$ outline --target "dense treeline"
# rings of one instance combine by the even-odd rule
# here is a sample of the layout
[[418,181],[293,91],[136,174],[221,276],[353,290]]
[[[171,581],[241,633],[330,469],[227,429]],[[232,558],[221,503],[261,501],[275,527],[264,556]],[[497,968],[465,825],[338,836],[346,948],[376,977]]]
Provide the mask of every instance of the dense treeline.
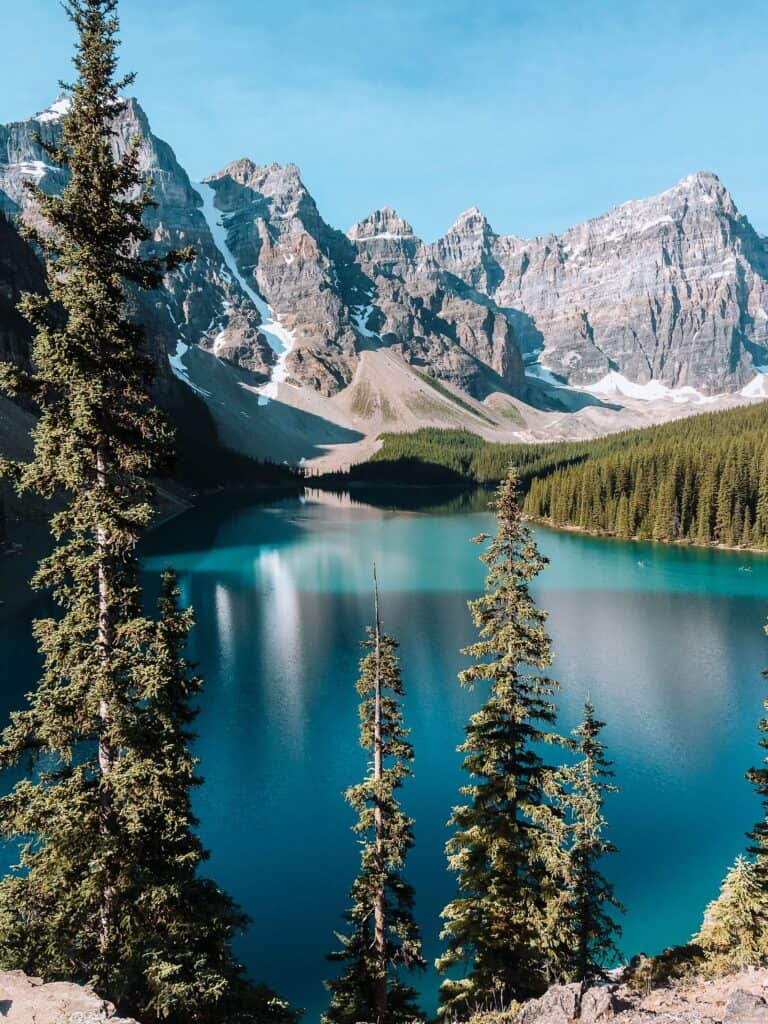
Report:
[[468,432],[426,429],[409,434],[384,434],[382,447],[369,463],[352,468],[346,480],[409,483],[454,483],[493,484],[504,478],[510,466],[515,466],[525,495],[523,513],[536,519],[619,537],[750,547],[768,547],[768,404],[753,406],[691,417],[664,425],[621,433],[589,441],[520,445],[490,443]]
[[530,445],[490,443],[470,431],[432,428],[423,428],[412,433],[386,434],[382,435],[382,446],[369,462],[351,467],[348,473],[321,478],[320,482],[368,482],[422,484],[445,484],[470,482],[481,485],[496,485],[506,477],[510,465],[515,465],[522,487],[535,476],[562,465],[582,460],[588,456],[591,443],[556,442]]
[[570,525],[623,538],[636,537],[661,541],[685,541],[704,545],[712,543],[750,547],[768,547],[768,408],[762,405],[703,416],[595,442],[586,460],[564,464],[531,480],[524,507],[527,514],[560,525]]

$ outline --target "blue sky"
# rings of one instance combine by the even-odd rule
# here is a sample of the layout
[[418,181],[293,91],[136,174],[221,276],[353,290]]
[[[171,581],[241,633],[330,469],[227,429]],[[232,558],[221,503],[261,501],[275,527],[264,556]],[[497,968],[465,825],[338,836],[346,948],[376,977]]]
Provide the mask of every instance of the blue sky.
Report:
[[[199,178],[246,154],[259,163],[296,161],[326,220],[345,229],[376,207],[392,205],[429,241],[444,232],[463,208],[480,206],[497,231],[528,235],[560,230],[620,202],[659,191],[695,169],[716,171],[758,229],[768,233],[768,76],[765,72],[768,6],[761,0],[725,5],[707,0],[506,0],[272,0],[122,0],[123,63],[139,73],[135,90],[157,134],[169,141],[192,176]],[[3,0],[0,15],[0,121],[20,119],[50,103],[59,77],[70,77],[71,29],[56,0]]]

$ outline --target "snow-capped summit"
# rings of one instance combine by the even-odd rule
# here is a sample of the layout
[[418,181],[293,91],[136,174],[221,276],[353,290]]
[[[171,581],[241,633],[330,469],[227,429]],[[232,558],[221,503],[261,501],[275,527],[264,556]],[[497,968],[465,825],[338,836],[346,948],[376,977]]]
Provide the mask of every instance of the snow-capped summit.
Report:
[[63,119],[69,111],[71,107],[71,101],[70,97],[64,94],[60,94],[56,99],[52,105],[45,110],[34,115],[33,119],[39,123],[48,123],[57,122]]

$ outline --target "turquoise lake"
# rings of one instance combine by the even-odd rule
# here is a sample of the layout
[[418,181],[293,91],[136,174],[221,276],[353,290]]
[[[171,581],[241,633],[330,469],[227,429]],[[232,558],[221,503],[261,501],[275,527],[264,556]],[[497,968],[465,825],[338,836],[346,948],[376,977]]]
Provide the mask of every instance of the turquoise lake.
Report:
[[[358,746],[356,677],[360,641],[372,614],[372,561],[378,565],[384,626],[399,639],[406,690],[405,711],[416,753],[415,776],[403,790],[403,803],[415,819],[416,845],[407,864],[429,961],[440,951],[438,914],[455,890],[443,856],[447,819],[463,778],[457,752],[466,720],[483,695],[462,692],[456,674],[467,663],[458,650],[475,636],[466,604],[483,586],[484,571],[470,538],[493,525],[489,513],[462,510],[460,500],[435,511],[394,511],[353,499],[307,493],[306,498],[259,503],[244,497],[211,499],[154,531],[144,549],[148,581],[169,564],[179,571],[185,601],[193,603],[198,621],[189,653],[205,675],[197,748],[206,782],[196,797],[204,841],[211,851],[209,871],[254,919],[237,948],[253,974],[305,1009],[314,1024],[325,1005],[326,952],[332,950],[359,857],[342,791],[364,773],[367,759]],[[756,729],[766,688],[761,672],[768,663],[768,643],[762,629],[768,612],[768,559],[757,555],[613,542],[536,529],[537,540],[551,563],[534,586],[537,599],[550,613],[562,731],[575,726],[587,693],[608,725],[604,733],[621,791],[607,806],[611,837],[621,850],[605,868],[625,906],[623,950],[652,952],[688,940],[761,809],[743,775],[759,758]],[[28,627],[32,607],[0,623],[0,639],[7,671],[0,712],[5,718],[35,683],[36,659]],[[419,980],[425,1011],[434,1011],[438,979],[433,972]]]

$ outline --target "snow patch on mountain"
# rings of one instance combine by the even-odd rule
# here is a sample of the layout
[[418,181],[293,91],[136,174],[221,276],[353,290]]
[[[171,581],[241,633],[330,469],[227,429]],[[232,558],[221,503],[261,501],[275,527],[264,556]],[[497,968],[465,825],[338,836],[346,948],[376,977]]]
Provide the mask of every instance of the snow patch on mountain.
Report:
[[190,377],[188,369],[184,363],[183,358],[189,347],[184,341],[178,340],[175,353],[168,355],[168,360],[172,371],[175,376],[193,390],[204,397],[212,397],[211,393],[197,385]]
[[202,211],[212,235],[214,242],[222,257],[226,266],[256,307],[261,318],[259,329],[278,356],[277,361],[272,371],[269,383],[259,389],[260,395],[267,401],[277,398],[279,385],[287,382],[288,376],[286,360],[295,343],[295,333],[283,327],[275,317],[272,310],[239,269],[235,257],[228,244],[227,230],[224,214],[215,207],[215,190],[211,184],[201,183],[193,188],[203,203]]
[[763,372],[758,372],[754,378],[741,390],[740,394],[745,397],[754,398],[761,398],[768,397],[768,368],[756,367],[757,370]]
[[58,122],[69,113],[71,106],[71,98],[61,94],[50,107],[43,111],[36,114],[33,119],[39,123],[45,123]]
[[38,184],[44,176],[50,172],[55,172],[59,169],[52,165],[48,164],[41,160],[29,160],[7,165],[8,168],[17,170],[20,174],[34,178]]
[[557,377],[549,370],[536,361],[525,365],[524,371],[526,376],[530,377],[556,387],[564,387],[565,383],[562,379]]
[[649,402],[669,400],[679,404],[688,403],[707,404],[716,400],[719,396],[706,396],[690,386],[672,388],[654,379],[643,384],[630,381],[623,375],[615,371],[611,371],[594,384],[582,387],[584,390],[602,397],[614,398],[622,397]]
[[370,303],[366,306],[353,308],[351,314],[352,320],[357,331],[366,338],[379,339],[379,335],[367,326],[369,319],[373,312],[373,306]]

